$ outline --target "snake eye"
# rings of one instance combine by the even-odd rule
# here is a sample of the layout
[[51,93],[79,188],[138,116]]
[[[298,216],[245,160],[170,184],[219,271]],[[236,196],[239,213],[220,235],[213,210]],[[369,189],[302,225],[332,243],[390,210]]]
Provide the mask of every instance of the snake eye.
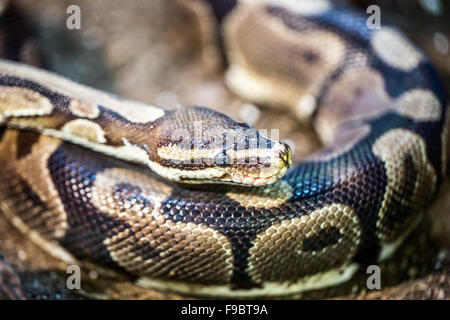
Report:
[[222,153],[218,153],[215,157],[215,161],[214,159],[216,165],[220,167],[223,167],[231,163],[231,159],[230,158],[225,152],[220,152]]

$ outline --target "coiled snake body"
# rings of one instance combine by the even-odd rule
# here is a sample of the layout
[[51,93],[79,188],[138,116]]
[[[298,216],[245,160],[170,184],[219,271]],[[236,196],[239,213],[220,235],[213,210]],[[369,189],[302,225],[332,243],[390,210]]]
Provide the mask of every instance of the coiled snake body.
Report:
[[[267,1],[210,1],[208,7],[199,1],[192,2],[218,19],[229,66],[226,76],[228,86],[239,95],[256,103],[285,106],[303,121],[312,121],[326,147],[290,167],[290,150],[286,145],[263,136],[252,128],[205,108],[196,107],[171,111],[122,99],[79,85],[48,72],[8,61],[0,62],[0,174],[0,208],[10,221],[46,250],[70,263],[88,262],[130,276],[143,286],[198,295],[244,297],[282,295],[339,284],[351,278],[360,263],[379,261],[389,257],[421,217],[422,211],[432,199],[445,173],[446,153],[446,98],[444,89],[433,68],[421,52],[396,29],[384,26],[377,30],[368,30],[365,16],[350,8],[325,1]],[[146,164],[152,169],[107,157],[102,154]],[[203,127],[200,139],[196,132],[198,123]]]

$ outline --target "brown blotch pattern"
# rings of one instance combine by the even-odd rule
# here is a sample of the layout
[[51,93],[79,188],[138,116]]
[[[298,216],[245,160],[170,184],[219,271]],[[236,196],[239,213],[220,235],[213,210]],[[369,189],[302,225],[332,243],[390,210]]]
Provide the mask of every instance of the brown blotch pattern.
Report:
[[[31,135],[35,135],[39,138],[23,140],[18,130],[8,129],[0,146],[0,154],[4,156],[6,148],[9,149],[8,157],[15,153],[16,157],[14,161],[0,157],[0,168],[2,179],[0,185],[0,190],[3,200],[10,210],[22,220],[29,228],[37,231],[48,239],[61,239],[64,235],[68,227],[67,222],[67,216],[57,190],[55,189],[47,166],[48,159],[60,144],[59,140],[45,136],[39,136],[38,134],[28,133]],[[21,158],[17,158],[18,152],[16,152],[25,146],[18,146],[19,143],[28,143],[32,145],[27,148],[30,150],[25,156],[23,153]]]
[[[323,29],[319,29],[303,18],[298,15],[298,23],[304,25],[305,29],[299,32],[286,26],[281,19],[269,14],[266,6],[257,4],[241,5],[240,10],[236,10],[226,21],[225,28],[225,38],[231,65],[236,64],[274,88],[273,92],[277,92],[268,103],[280,103],[293,108],[305,93],[316,95],[320,90],[325,80],[342,64],[346,49],[345,44],[334,32]],[[324,43],[327,43],[327,49],[324,51]]]
[[414,89],[406,92],[396,99],[393,104],[392,110],[406,117],[420,121],[427,122],[439,121],[442,116],[442,109],[441,104],[436,95],[432,91],[423,89]]
[[[436,188],[437,176],[433,167],[427,159],[426,150],[426,145],[424,139],[418,135],[406,129],[394,129],[389,131],[375,141],[371,151],[384,162],[388,181],[377,224],[377,235],[382,242],[387,243],[394,241],[401,231],[407,229],[409,225],[413,222],[431,199]],[[397,219],[395,223],[391,222],[392,218],[389,210],[394,203],[398,203],[409,210],[404,219]],[[415,171],[415,175],[410,171],[406,171],[405,163],[409,158],[412,162]],[[410,194],[408,198],[404,197],[408,189]]]
[[28,116],[49,114],[53,111],[53,106],[48,98],[43,96],[37,92],[30,89],[19,87],[0,86],[0,116]]
[[[272,226],[259,234],[253,242],[253,246],[250,250],[249,265],[247,272],[256,283],[261,283],[266,281],[277,282],[281,279],[296,281],[306,276],[317,274],[335,267],[339,267],[351,260],[355,254],[360,240],[361,232],[358,217],[352,208],[343,204],[332,204],[299,217],[289,220],[285,220]],[[335,239],[329,239],[331,235]]]
[[[231,251],[231,245],[225,236],[207,226],[190,223],[173,222],[159,213],[160,204],[170,195],[172,190],[169,186],[145,175],[141,175],[134,171],[118,168],[105,170],[97,176],[95,184],[92,188],[92,202],[100,211],[122,221],[124,225],[131,226],[104,241],[112,258],[122,267],[136,275],[154,278],[162,278],[202,283],[212,282],[219,283],[227,283],[231,279],[233,267],[233,259]],[[129,197],[131,191],[140,197]],[[147,200],[139,202],[137,198]],[[128,190],[125,195],[123,189]]]
[[376,70],[365,68],[360,69],[352,69],[340,75],[333,83],[327,91],[322,103],[318,110],[315,122],[315,127],[323,142],[327,144],[331,143],[334,139],[337,128],[346,122],[365,119],[376,116],[386,111],[390,103],[390,98],[385,88],[385,83],[381,74]]

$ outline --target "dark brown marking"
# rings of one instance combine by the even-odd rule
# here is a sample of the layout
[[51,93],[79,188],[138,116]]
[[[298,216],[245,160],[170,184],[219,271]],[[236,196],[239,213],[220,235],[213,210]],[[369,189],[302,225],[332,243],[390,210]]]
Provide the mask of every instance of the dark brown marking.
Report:
[[382,219],[380,228],[382,229],[382,233],[386,235],[398,234],[408,226],[413,217],[416,217],[417,212],[426,204],[426,197],[415,194],[415,186],[419,177],[419,172],[415,165],[411,155],[407,154],[403,160],[404,172],[401,185],[396,186],[399,190],[394,190],[392,199]]
[[306,61],[309,63],[316,63],[319,61],[320,57],[318,54],[310,50],[306,50],[301,53],[303,54],[301,54],[305,61]]
[[317,235],[307,238],[303,240],[303,251],[319,251],[333,245],[337,243],[342,236],[340,233],[338,228],[332,226],[327,228],[320,230]]
[[38,142],[40,135],[37,133],[30,131],[28,131],[20,130],[17,139],[17,158],[20,159],[31,153],[33,145]]
[[3,136],[4,135],[6,131],[6,127],[2,126],[0,126],[0,141],[2,140]]

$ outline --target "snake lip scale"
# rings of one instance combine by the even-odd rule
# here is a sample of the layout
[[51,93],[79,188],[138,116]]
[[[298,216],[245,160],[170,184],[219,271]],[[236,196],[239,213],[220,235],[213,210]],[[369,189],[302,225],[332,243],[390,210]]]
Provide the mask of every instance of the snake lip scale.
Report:
[[[133,279],[141,286],[191,295],[235,298],[281,296],[333,286],[349,280],[362,263],[373,263],[389,258],[421,219],[446,174],[448,117],[446,93],[436,72],[422,51],[395,28],[387,25],[377,30],[368,30],[364,14],[351,7],[324,0],[305,1],[271,0],[252,1],[178,1],[198,17],[206,48],[218,28],[228,67],[225,76],[227,87],[242,98],[266,106],[277,105],[314,127],[325,147],[292,165],[291,151],[287,145],[263,135],[253,127],[201,106],[171,110],[124,99],[81,85],[42,69],[7,60],[0,62],[0,211],[20,230],[42,248],[63,261],[80,264]],[[202,136],[196,135],[198,122],[202,127]]]

